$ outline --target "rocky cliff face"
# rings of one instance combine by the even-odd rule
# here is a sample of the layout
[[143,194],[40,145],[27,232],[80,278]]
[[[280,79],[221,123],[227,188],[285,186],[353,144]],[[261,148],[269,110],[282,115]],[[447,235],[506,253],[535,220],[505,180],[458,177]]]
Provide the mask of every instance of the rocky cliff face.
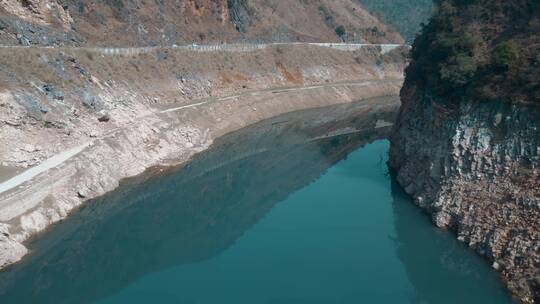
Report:
[[455,230],[459,239],[488,259],[496,270],[500,271],[511,291],[527,304],[540,300],[540,107],[503,103],[492,104],[464,102],[458,105],[449,105],[436,101],[430,96],[414,87],[405,87],[402,92],[403,107],[396,130],[391,139],[391,166],[396,169],[398,181],[415,200],[417,204],[432,213],[434,223],[438,226]]
[[504,1],[500,0],[441,0],[438,11],[414,43],[411,63],[407,69],[405,83],[401,92],[402,108],[391,142],[391,165],[396,171],[398,181],[420,206],[431,212],[435,225],[456,231],[458,238],[490,261],[495,269],[499,271],[511,291],[524,303],[540,303],[540,99],[538,46],[540,23],[540,2],[529,0]]
[[[9,45],[51,45],[134,46],[165,45],[193,43],[222,43],[242,41],[258,42],[265,41],[312,41],[339,42],[343,40],[359,42],[383,42],[402,43],[401,37],[352,0],[315,0],[309,1],[287,0],[176,0],[154,1],[119,0],[94,0],[90,1],[72,0],[1,0],[0,5],[0,44]],[[341,38],[334,30],[339,26],[343,26],[345,30]]]

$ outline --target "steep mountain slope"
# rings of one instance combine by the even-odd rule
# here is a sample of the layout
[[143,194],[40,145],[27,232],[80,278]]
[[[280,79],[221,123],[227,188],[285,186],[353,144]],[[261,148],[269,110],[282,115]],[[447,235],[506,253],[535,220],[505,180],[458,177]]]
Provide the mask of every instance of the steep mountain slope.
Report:
[[223,43],[237,41],[316,41],[335,42],[346,41],[380,43],[403,43],[402,38],[352,0],[162,0],[158,1],[122,0],[0,0],[0,43],[6,45],[90,45],[115,46],[166,45],[192,43]]
[[456,230],[459,239],[488,259],[500,273],[511,291],[524,303],[540,303],[540,83],[540,0],[444,0],[435,16],[414,43],[411,63],[406,72],[406,81],[401,92],[402,108],[394,134],[391,139],[391,164],[396,170],[398,181],[419,205],[433,214],[433,220],[437,226]]
[[438,0],[355,0],[358,2],[373,14],[380,17],[380,19],[393,26],[406,39],[407,43],[412,43],[420,30],[422,22],[426,24],[434,10],[434,3]]
[[488,1],[462,1],[444,1],[441,5],[438,13],[424,29],[422,34],[415,42],[412,53],[413,61],[407,72],[409,81],[423,88],[428,88],[435,94],[451,102],[459,102],[463,96],[477,100],[488,101],[499,100],[522,103],[540,103],[540,37],[540,0]]

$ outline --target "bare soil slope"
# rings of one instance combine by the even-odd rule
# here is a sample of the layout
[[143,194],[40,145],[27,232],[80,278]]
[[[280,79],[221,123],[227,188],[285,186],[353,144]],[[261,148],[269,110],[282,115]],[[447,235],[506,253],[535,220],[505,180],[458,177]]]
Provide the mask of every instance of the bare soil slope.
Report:
[[[316,41],[334,42],[347,41],[377,43],[403,43],[402,38],[352,0],[186,0],[145,1],[125,0],[0,0],[0,44],[9,45],[86,45],[117,46],[166,45],[192,43],[223,43],[235,41]],[[344,31],[335,31],[340,25]]]

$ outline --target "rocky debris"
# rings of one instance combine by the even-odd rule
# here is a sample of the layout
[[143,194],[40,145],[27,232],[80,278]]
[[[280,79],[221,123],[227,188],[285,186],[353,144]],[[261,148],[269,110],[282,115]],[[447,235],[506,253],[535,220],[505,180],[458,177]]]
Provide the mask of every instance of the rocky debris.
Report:
[[110,116],[108,112],[104,110],[101,110],[98,114],[98,121],[101,122],[108,122],[110,120]]
[[390,165],[396,169],[397,180],[414,199],[417,204],[432,213],[433,221],[437,226],[455,230],[460,240],[491,261],[493,268],[501,272],[510,290],[525,303],[537,303],[540,299],[540,188],[540,107],[510,104],[501,102],[483,103],[462,102],[456,108],[431,99],[428,94],[418,93],[413,86],[402,89],[403,108],[392,138]]
[[67,11],[67,5],[63,5],[56,0],[3,0],[0,13],[2,21],[0,27],[8,34],[0,36],[0,43],[7,43],[14,44],[10,37],[15,37],[17,42],[22,45],[43,45],[52,46],[68,42],[76,44],[81,42],[71,26],[72,19]]
[[88,187],[79,187],[77,191],[77,196],[80,198],[87,198],[89,195],[90,188],[89,190]]
[[103,106],[103,102],[101,100],[98,96],[96,96],[89,91],[89,89],[84,89],[81,93],[81,100],[83,105],[88,108],[92,109],[96,111],[101,111]]
[[27,9],[29,11],[33,14],[37,14],[38,16],[40,13],[40,9],[39,11],[40,5],[40,1],[32,0],[22,0],[24,1],[20,1],[23,8]]
[[64,93],[62,90],[60,90],[54,86],[49,84],[47,84],[43,86],[43,89],[46,95],[51,98],[53,99],[62,101],[65,98]]
[[24,151],[30,153],[43,150],[42,149],[42,147],[38,145],[26,144],[19,150]]
[[66,122],[60,120],[48,119],[44,119],[44,127],[46,128],[50,128],[63,129],[67,126]]
[[227,5],[229,12],[230,20],[233,24],[236,30],[242,33],[246,33],[249,26],[250,26],[253,12],[250,8],[247,0],[227,0]]
[[63,44],[68,41],[71,44],[78,45],[83,41],[72,31],[57,30],[45,25],[39,24],[16,18],[12,16],[2,16],[0,26],[4,31],[8,30],[14,34],[14,40],[7,40],[9,35],[1,35],[6,37],[0,37],[0,42],[4,43],[15,44],[15,42],[20,45],[26,46],[35,45],[53,46]]
[[12,239],[9,232],[9,225],[0,222],[0,269],[6,266],[14,263],[20,260],[26,254],[28,250],[21,244]]
[[18,127],[22,125],[22,122],[19,120],[13,120],[10,119],[2,121],[7,125],[15,127]]
[[69,79],[69,77],[66,70],[66,64],[65,55],[61,52],[60,55],[52,58],[47,62],[54,70],[60,79],[67,80]]
[[16,37],[20,45],[25,46],[29,46],[31,45],[30,40],[29,40],[24,36],[21,34],[17,34]]
[[50,111],[40,100],[36,98],[29,94],[19,94],[15,96],[16,101],[26,110],[26,114],[30,117],[36,120],[41,120],[44,114]]
[[95,138],[99,136],[99,132],[93,129],[89,131],[88,131],[87,135],[89,136],[87,137],[94,138]]
[[196,73],[180,75],[176,76],[177,87],[181,94],[185,97],[190,99],[194,99],[205,98],[211,96],[216,84],[216,80],[208,77],[207,75],[203,75]]
[[68,57],[67,60],[72,66],[75,69],[85,78],[88,80],[92,79],[91,78],[91,74],[73,57]]

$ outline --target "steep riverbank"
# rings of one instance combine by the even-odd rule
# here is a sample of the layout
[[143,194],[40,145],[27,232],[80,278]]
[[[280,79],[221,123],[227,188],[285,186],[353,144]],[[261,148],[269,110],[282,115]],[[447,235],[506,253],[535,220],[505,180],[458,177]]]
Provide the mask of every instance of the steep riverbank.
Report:
[[433,214],[433,221],[437,226],[455,230],[459,239],[488,259],[496,270],[500,271],[510,290],[528,304],[538,300],[540,288],[540,227],[539,166],[540,128],[534,123],[540,119],[540,109],[534,106],[521,106],[501,103],[496,106],[492,104],[462,104],[457,108],[449,108],[425,97],[406,94],[411,92],[405,90],[402,111],[395,132],[392,137],[391,164],[397,171],[397,178],[408,194],[412,196],[417,204]]
[[0,196],[0,221],[3,234],[0,238],[0,263],[2,267],[19,260],[27,251],[21,243],[53,223],[65,218],[71,210],[86,201],[116,188],[121,179],[139,174],[151,166],[178,164],[206,148],[218,137],[253,123],[288,112],[364,100],[366,107],[396,107],[405,61],[403,54],[407,49],[384,50],[377,46],[342,50],[321,46],[299,45],[274,45],[255,50],[202,52],[180,49],[154,49],[146,53],[127,55],[110,55],[82,49],[22,49],[18,52],[0,48],[1,58],[5,71],[2,75],[5,85],[2,89],[0,119],[3,123],[0,133],[2,139],[13,144],[0,147],[3,167],[10,173],[25,167],[37,171],[30,182],[2,184],[5,190]]
[[417,204],[433,214],[433,221],[438,226],[456,230],[458,238],[489,260],[493,268],[498,270],[511,292],[523,303],[540,303],[540,87],[538,81],[540,62],[539,54],[540,2],[527,0],[521,1],[483,0],[462,1],[447,0],[442,2],[436,14],[415,41],[411,63],[407,69],[405,83],[401,93],[402,107],[392,139],[390,164],[396,169],[398,181],[415,200]]
[[211,147],[180,167],[158,168],[123,182],[118,189],[90,202],[32,242],[27,243],[32,252],[19,263],[0,273],[0,300],[3,304],[122,303],[143,303],[151,301],[178,303],[195,302],[201,304],[228,303],[245,304],[274,302],[317,303],[372,303],[391,304],[407,302],[444,304],[469,303],[511,304],[511,299],[495,273],[483,260],[454,239],[452,235],[432,226],[428,218],[414,206],[387,173],[388,143],[385,139],[391,130],[398,106],[372,107],[362,101],[283,114],[220,137]]

